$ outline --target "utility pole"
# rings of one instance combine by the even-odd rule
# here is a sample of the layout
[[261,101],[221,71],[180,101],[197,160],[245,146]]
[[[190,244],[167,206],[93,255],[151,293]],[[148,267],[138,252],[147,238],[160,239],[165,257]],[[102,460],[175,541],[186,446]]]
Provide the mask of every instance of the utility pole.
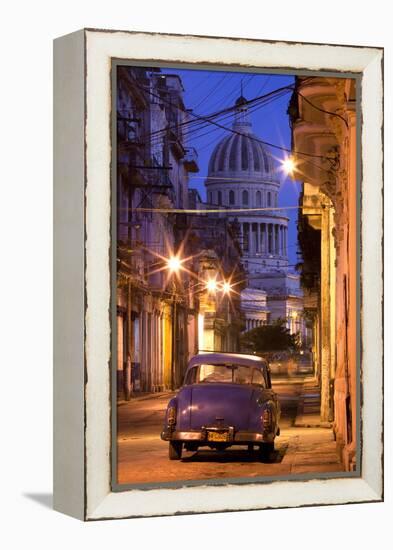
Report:
[[127,313],[126,322],[127,332],[126,330],[127,345],[125,346],[126,352],[126,356],[123,360],[123,381],[124,399],[129,402],[131,395],[131,364],[132,342],[132,325],[131,302],[131,282],[128,278],[127,289]]
[[176,344],[177,332],[177,312],[176,295],[174,290],[172,297],[172,343],[171,348],[172,346],[171,363],[171,389],[174,390],[176,386],[175,382],[176,364],[176,358],[177,348]]

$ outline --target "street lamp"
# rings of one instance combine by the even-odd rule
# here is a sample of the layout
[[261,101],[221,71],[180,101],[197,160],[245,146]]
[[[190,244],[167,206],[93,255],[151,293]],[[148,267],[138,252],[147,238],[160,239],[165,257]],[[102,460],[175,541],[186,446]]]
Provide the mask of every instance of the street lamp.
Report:
[[181,267],[181,260],[177,257],[179,256],[171,256],[167,261],[167,267],[171,273],[178,273]]
[[[171,335],[171,389],[174,390],[176,386],[175,378],[176,374],[177,342],[177,311],[176,294],[177,292],[175,280],[172,280],[172,303],[171,322],[172,326]],[[171,255],[166,261],[166,267],[170,274],[174,274],[178,276],[182,266],[182,260],[180,260],[179,256],[175,256]]]
[[222,289],[224,293],[225,294],[230,294],[231,290],[231,285],[228,281],[224,281],[223,286],[222,284]]
[[215,279],[209,279],[206,283],[206,288],[208,291],[209,292],[216,292],[217,288],[217,283]]
[[296,163],[293,157],[288,156],[283,160],[281,162],[281,169],[288,175],[293,176],[293,174],[296,169]]

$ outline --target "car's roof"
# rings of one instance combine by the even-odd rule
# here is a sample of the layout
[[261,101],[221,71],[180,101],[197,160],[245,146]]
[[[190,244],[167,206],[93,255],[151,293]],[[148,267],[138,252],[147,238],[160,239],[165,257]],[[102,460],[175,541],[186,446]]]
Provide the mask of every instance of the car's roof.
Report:
[[206,352],[195,355],[189,362],[188,369],[196,365],[205,364],[211,364],[234,363],[238,365],[263,367],[266,366],[266,361],[262,358],[258,356],[252,355],[231,353],[217,352]]

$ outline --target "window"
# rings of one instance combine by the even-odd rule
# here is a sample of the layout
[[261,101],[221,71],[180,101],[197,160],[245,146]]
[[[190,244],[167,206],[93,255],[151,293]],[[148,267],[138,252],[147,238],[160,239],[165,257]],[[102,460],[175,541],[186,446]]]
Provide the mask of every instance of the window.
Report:
[[263,372],[258,368],[253,368],[250,366],[231,364],[203,364],[197,367],[193,367],[188,373],[184,384],[197,384],[220,383],[245,384],[250,384],[259,385],[264,387],[266,386]]
[[243,190],[242,195],[242,201],[243,205],[247,206],[248,204],[249,199],[248,196],[248,192],[247,190]]
[[268,192],[267,195],[267,205],[268,207],[272,206],[271,199],[271,192]]
[[218,191],[218,205],[221,205],[222,203],[222,192],[220,191]]
[[187,385],[196,383],[197,381],[198,367],[193,367],[188,371],[184,384]]
[[256,193],[256,206],[259,207],[261,206],[261,193],[262,192],[258,191]]
[[235,192],[232,190],[230,190],[229,193],[229,203],[230,205],[234,205],[235,203]]
[[265,383],[263,374],[259,369],[255,369],[253,370],[252,379],[252,384],[258,385],[265,386]]

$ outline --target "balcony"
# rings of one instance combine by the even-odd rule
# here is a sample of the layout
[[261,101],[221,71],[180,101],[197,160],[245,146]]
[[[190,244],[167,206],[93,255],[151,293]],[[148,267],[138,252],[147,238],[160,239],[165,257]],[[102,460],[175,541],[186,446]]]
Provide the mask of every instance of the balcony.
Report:
[[141,119],[136,117],[128,111],[126,112],[117,112],[117,137],[118,147],[129,147],[138,146],[139,136],[141,132],[140,125],[141,127]]
[[168,138],[169,144],[174,155],[178,160],[185,158],[186,151],[182,143],[181,139],[181,135],[179,131],[176,126],[176,128],[171,128],[168,133]]
[[183,162],[185,167],[188,172],[199,172],[198,160],[198,156],[197,152],[195,148],[191,147],[192,148],[187,148],[185,151],[185,156],[183,160]]

